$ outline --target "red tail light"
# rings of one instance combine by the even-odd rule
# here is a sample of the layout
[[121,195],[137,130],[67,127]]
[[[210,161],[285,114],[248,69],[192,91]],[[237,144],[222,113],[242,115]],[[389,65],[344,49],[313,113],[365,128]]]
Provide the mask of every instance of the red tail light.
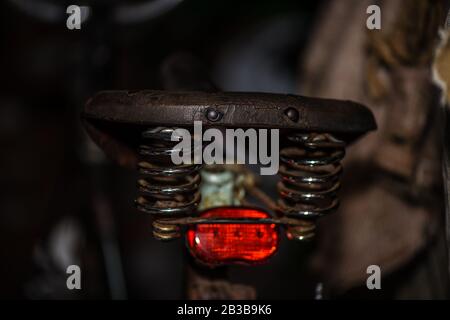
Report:
[[[211,224],[198,224],[191,227],[187,233],[187,241],[191,254],[200,261],[208,265],[217,265],[229,263],[257,263],[265,260],[274,254],[277,249],[279,236],[276,224],[249,223],[251,224],[238,223],[227,223],[225,224],[213,223]],[[217,208],[211,209],[203,213],[200,217],[209,218],[240,219],[262,219],[271,217],[266,212],[254,209],[234,207],[228,207],[224,208]]]

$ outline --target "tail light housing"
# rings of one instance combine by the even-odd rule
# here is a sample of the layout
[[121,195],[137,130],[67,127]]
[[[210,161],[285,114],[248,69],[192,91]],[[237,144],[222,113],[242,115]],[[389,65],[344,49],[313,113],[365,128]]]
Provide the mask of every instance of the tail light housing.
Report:
[[[190,252],[196,259],[204,264],[211,266],[234,263],[237,264],[257,264],[265,261],[275,253],[278,247],[279,240],[278,227],[272,223],[257,223],[262,219],[271,218],[268,213],[258,209],[237,207],[220,207],[208,210],[202,213],[200,217],[218,221],[215,223],[211,223],[197,224],[190,226],[186,234],[187,242]],[[234,220],[232,224],[228,220]]]

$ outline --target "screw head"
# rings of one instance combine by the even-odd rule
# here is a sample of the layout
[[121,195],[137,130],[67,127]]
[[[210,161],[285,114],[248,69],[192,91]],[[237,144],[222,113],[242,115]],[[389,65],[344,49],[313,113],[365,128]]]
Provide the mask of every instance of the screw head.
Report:
[[220,120],[222,117],[222,113],[212,108],[209,108],[206,113],[206,116],[208,120],[214,122]]
[[299,118],[299,114],[297,110],[295,108],[289,107],[291,108],[286,109],[284,113],[291,121],[296,122],[297,122]]

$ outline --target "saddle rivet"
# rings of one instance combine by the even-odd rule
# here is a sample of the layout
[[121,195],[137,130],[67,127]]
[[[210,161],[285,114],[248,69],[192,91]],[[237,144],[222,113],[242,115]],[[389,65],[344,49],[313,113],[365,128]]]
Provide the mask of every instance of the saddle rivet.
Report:
[[222,117],[222,113],[214,109],[210,108],[209,110],[208,108],[206,115],[208,120],[214,122],[215,122],[221,119]]
[[297,122],[299,118],[299,114],[297,110],[291,107],[291,108],[286,109],[284,113],[291,121],[296,122]]

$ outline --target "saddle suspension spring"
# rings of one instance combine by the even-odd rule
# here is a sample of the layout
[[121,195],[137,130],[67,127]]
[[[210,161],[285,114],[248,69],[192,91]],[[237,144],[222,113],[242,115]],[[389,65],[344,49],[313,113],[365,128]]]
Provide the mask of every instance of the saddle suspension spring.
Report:
[[[298,240],[306,240],[315,236],[315,223],[318,218],[333,212],[338,208],[339,204],[337,193],[340,187],[340,176],[342,172],[341,161],[345,154],[345,143],[328,133],[296,133],[285,135],[287,142],[280,151],[280,163],[279,174],[281,178],[277,185],[279,197],[277,204],[278,218],[273,218],[270,222],[284,225],[288,238]],[[159,240],[171,240],[181,236],[181,226],[195,223],[205,223],[204,219],[196,218],[197,209],[201,199],[200,188],[200,172],[202,165],[193,163],[176,165],[172,162],[171,155],[175,152],[180,152],[175,147],[178,141],[172,141],[173,134],[176,128],[156,127],[142,132],[143,143],[139,147],[140,160],[138,164],[138,196],[136,200],[136,205],[139,211],[150,214],[154,217],[153,226],[153,236]],[[240,223],[253,223],[243,221]]]
[[298,240],[306,240],[312,238],[315,234],[315,222],[317,218],[335,211],[339,205],[337,193],[340,187],[340,177],[342,170],[341,160],[345,154],[345,143],[339,140],[329,133],[294,133],[287,135],[287,145],[280,152],[280,163],[279,174],[281,178],[277,186],[279,195],[278,208],[281,214],[287,217],[302,220],[305,224],[301,226],[287,226],[287,238]]
[[178,225],[163,223],[166,218],[178,218],[192,215],[196,210],[201,198],[199,187],[201,178],[199,172],[202,166],[198,164],[185,164],[175,165],[171,159],[171,155],[175,152],[180,152],[174,148],[178,142],[171,139],[176,128],[157,127],[144,131],[142,135],[143,142],[140,146],[138,151],[140,158],[138,165],[138,196],[136,200],[136,205],[138,210],[145,213],[150,214],[155,218],[153,222],[153,234],[156,239],[163,240],[169,240],[180,236],[180,228]]

